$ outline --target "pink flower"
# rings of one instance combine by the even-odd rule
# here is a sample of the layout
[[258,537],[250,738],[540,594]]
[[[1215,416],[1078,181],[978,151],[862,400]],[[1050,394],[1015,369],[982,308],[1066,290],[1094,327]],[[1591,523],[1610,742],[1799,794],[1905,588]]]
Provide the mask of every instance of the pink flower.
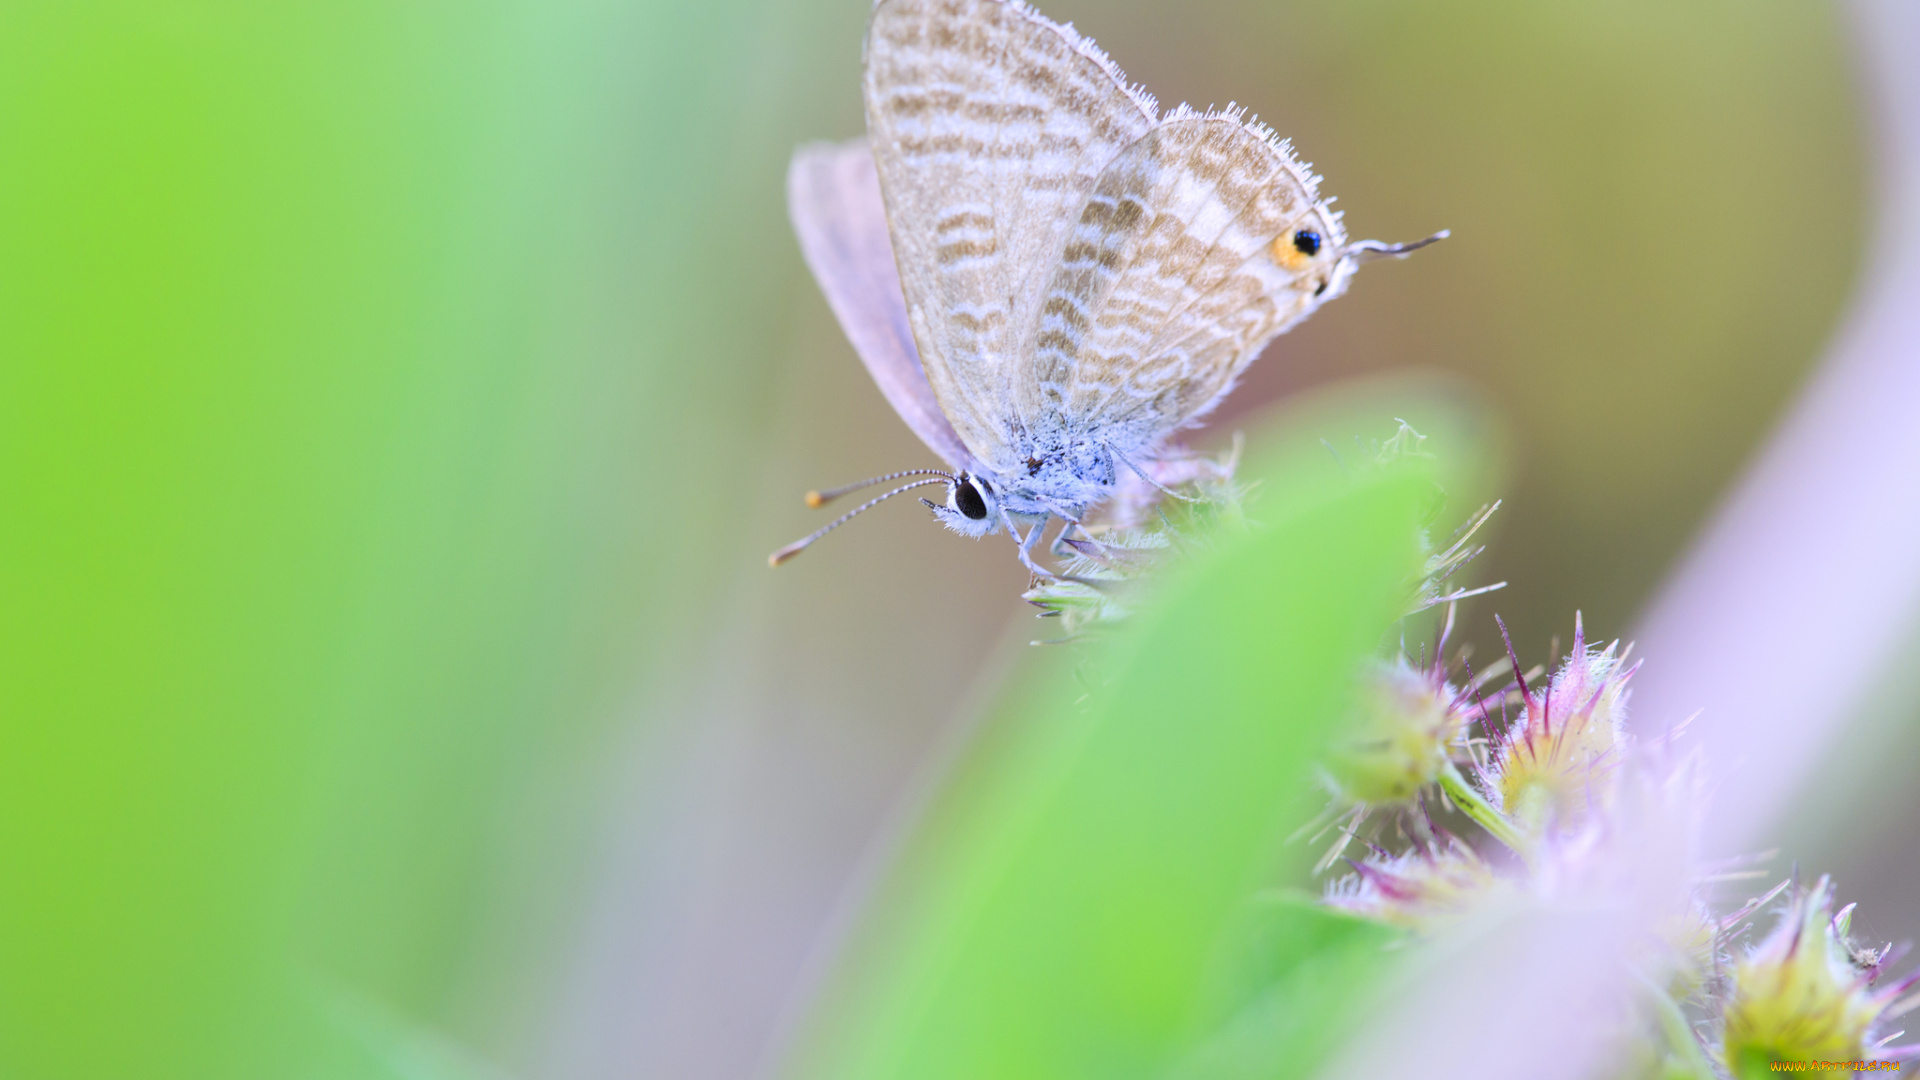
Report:
[[1498,733],[1486,775],[1491,797],[1504,814],[1525,830],[1534,833],[1578,829],[1596,811],[1604,812],[1612,798],[1616,770],[1629,743],[1625,730],[1627,684],[1639,665],[1627,666],[1616,642],[1603,649],[1587,646],[1580,617],[1577,613],[1572,653],[1542,691],[1528,687],[1524,677],[1516,677],[1523,714],[1503,733]]

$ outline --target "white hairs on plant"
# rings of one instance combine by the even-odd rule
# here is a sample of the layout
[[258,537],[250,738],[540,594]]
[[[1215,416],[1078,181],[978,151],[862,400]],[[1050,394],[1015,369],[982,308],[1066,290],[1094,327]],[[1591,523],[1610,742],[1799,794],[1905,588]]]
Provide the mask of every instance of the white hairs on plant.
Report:
[[[1872,267],[1835,347],[1775,435],[1657,601],[1638,639],[1650,663],[1636,685],[1636,716],[1670,725],[1701,711],[1689,735],[1717,783],[1698,841],[1710,855],[1749,849],[1774,825],[1882,668],[1920,607],[1920,441],[1912,431],[1920,410],[1920,138],[1920,9],[1908,0],[1856,0],[1850,6],[1878,141],[1881,201]],[[1616,962],[1684,890],[1694,861],[1690,837],[1639,814],[1598,857],[1607,863],[1573,890],[1536,895],[1461,946],[1459,955],[1398,987],[1373,1025],[1324,1075],[1539,1080],[1587,1076],[1607,1048],[1589,1012],[1631,992],[1626,966]],[[1760,638],[1767,627],[1813,627],[1795,642],[1796,662],[1785,666]]]

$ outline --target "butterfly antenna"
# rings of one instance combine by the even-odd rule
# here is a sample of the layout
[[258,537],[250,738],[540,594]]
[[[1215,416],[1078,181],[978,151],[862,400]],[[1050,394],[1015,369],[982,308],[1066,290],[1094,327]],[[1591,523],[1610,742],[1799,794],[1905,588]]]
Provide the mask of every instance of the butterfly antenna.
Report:
[[904,477],[921,475],[941,477],[951,482],[954,478],[952,474],[937,469],[916,469],[901,471],[874,477],[852,484],[834,488],[824,492],[815,490],[808,491],[803,499],[809,508],[819,508],[831,501],[844,495],[876,485]]
[[1415,251],[1450,237],[1450,230],[1444,229],[1424,239],[1408,243],[1391,244],[1373,240],[1358,241],[1347,245],[1343,252],[1343,257],[1352,257],[1361,263],[1381,258],[1402,258]]
[[768,564],[776,567],[794,556],[828,533],[860,514],[886,500],[915,488],[932,484],[949,482],[945,479],[931,478],[916,481],[902,486],[868,501],[802,539],[779,549],[769,556]]

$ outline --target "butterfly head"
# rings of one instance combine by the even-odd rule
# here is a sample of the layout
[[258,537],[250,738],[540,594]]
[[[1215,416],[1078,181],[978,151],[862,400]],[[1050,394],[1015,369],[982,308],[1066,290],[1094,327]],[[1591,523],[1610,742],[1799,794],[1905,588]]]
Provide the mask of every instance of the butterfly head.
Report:
[[998,524],[998,499],[992,483],[983,476],[963,471],[950,477],[945,506],[921,499],[944,525],[953,531],[972,538],[982,537],[992,532]]

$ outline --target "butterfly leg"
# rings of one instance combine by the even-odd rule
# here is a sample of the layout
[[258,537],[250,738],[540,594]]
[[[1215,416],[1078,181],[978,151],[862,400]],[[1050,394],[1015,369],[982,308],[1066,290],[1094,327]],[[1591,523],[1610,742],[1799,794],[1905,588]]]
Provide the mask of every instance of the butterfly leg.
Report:
[[1033,558],[1032,552],[1052,516],[1044,516],[1022,537],[1009,512],[1003,507],[1000,511],[1003,524],[1010,535],[1018,541],[1018,554],[1021,561],[1034,575],[1048,581],[1058,582],[1063,581],[1076,583],[1100,590],[1103,586],[1103,582],[1074,575],[1065,575],[1042,568]]
[[[1048,549],[1052,556],[1061,557],[1067,553],[1062,550],[1063,544],[1074,553],[1104,559],[1110,555],[1110,549],[1093,535],[1085,526],[1084,522],[1072,514],[1050,502],[1043,502],[1053,515],[1063,520],[1063,526]],[[1084,539],[1079,541],[1068,541],[1067,536],[1076,528]]]
[[1162,494],[1184,502],[1202,502],[1206,500],[1174,492],[1156,481],[1143,469],[1133,461],[1108,443],[1102,444],[1109,455],[1125,465],[1145,482]]
[[1008,532],[1018,543],[1018,558],[1034,574],[1044,579],[1055,581],[1062,580],[1061,576],[1038,565],[1032,557],[1032,549],[1040,538],[1043,530],[1049,519],[1044,516],[1022,537],[1009,512],[1003,507],[1000,511],[1002,520]]

